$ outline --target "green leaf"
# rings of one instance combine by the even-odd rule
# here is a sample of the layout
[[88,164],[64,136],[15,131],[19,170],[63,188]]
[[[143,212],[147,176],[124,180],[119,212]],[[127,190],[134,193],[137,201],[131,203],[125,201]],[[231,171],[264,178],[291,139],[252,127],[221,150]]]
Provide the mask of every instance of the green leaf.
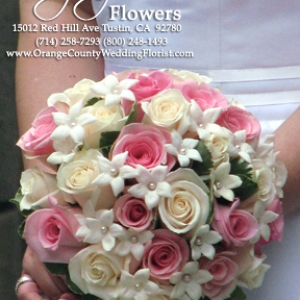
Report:
[[35,211],[36,210],[27,210],[23,209],[25,210],[20,210],[22,215],[25,217],[29,216],[29,215]]
[[69,275],[68,273],[67,280],[67,284],[69,288],[72,292],[76,294],[81,295],[83,296],[84,294],[78,286],[72,281],[71,280]]
[[230,161],[231,167],[230,173],[236,175],[243,175],[251,177],[252,175],[252,169],[249,164],[245,161],[241,159],[237,158],[234,159]]
[[24,196],[21,191],[21,186],[17,191],[14,198],[10,199],[9,201],[14,204],[18,206],[19,209],[19,205]]
[[214,212],[214,203],[213,199],[214,199],[213,193],[211,193],[209,194],[210,202],[210,209],[209,216],[206,222],[208,223],[206,224],[211,224],[213,220]]
[[236,288],[230,296],[231,297],[226,298],[226,300],[245,300],[247,298],[244,292],[240,287],[236,287]]
[[258,189],[258,185],[257,184],[252,178],[252,173],[253,171],[250,165],[246,162],[242,160],[238,159],[235,159],[231,161],[231,167],[230,174],[236,175],[240,177],[242,181],[242,185],[237,188],[233,190],[236,196],[242,201],[247,199],[251,196],[256,193]]
[[112,146],[117,138],[118,138],[120,132],[118,131],[109,131],[105,132],[102,132],[100,136],[100,143],[99,141],[100,150],[104,156],[108,157],[108,155]]
[[[76,294],[83,295],[83,293],[79,287],[71,280],[68,267],[68,264],[60,263],[44,263],[45,267],[47,268],[49,272],[55,275],[58,275],[63,276],[67,279],[67,283],[70,290]],[[89,299],[93,300],[95,298],[91,298]],[[86,299],[84,298],[82,298],[82,299]],[[86,298],[88,300],[89,298]]]
[[244,177],[240,176],[240,177],[242,180],[242,185],[235,189],[233,189],[234,192],[237,197],[242,201],[247,199],[253,195],[258,191],[258,186],[256,182],[247,177]]
[[9,201],[17,206],[20,211],[22,215],[26,217],[34,211],[35,210],[21,210],[20,207],[20,203],[24,196],[21,191],[21,186],[17,191],[14,198],[10,199]]
[[72,281],[71,280],[69,276],[67,278],[67,283],[69,288],[73,293],[78,294],[83,296],[84,294],[78,286]]
[[84,295],[83,294],[81,300],[98,300],[99,298],[95,296],[88,294]]
[[91,106],[100,101],[104,99],[102,98],[96,97],[92,97],[94,98],[89,99],[86,104],[85,107],[87,106]]
[[154,229],[159,228],[160,224],[160,219],[158,214],[158,210],[156,208],[153,220],[152,228],[150,229]]
[[211,158],[211,154],[203,141],[200,140],[196,148],[200,154],[202,158],[202,162],[194,161],[193,162],[192,169],[200,176],[209,174],[213,166],[213,163]]
[[13,198],[8,201],[14,204],[19,208],[19,201],[14,198]]
[[134,123],[136,122],[138,110],[137,109],[138,105],[137,102],[133,102],[135,103],[132,106],[132,108],[127,118],[125,125],[132,124],[130,123]]
[[[25,210],[21,211],[20,208],[20,203],[24,196],[21,191],[21,186],[17,191],[14,198],[13,198],[8,201],[16,205],[24,217],[28,216],[32,211],[28,210]],[[23,234],[25,226],[26,220],[27,219],[24,219],[18,229],[18,235],[22,238],[23,238]]]
[[18,235],[22,238],[23,238],[23,234],[26,222],[25,218],[19,227],[18,230]]
[[44,263],[49,272],[55,275],[60,275],[67,276],[68,274],[68,264],[60,263]]

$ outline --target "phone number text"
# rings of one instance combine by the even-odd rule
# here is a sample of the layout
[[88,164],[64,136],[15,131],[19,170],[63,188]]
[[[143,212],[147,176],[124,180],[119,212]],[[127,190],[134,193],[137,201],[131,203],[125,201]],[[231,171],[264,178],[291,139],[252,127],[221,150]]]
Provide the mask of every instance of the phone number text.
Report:
[[78,38],[72,37],[64,37],[60,38],[52,37],[38,37],[35,41],[36,48],[40,48],[42,46],[49,46],[53,47],[64,46],[77,46],[75,45],[84,46],[99,46],[101,45],[105,47],[116,46],[120,47],[133,46],[167,46],[168,42],[167,38],[159,37],[152,38],[134,37],[136,38],[131,37],[127,38],[117,37],[107,37],[102,40],[100,38],[88,37],[82,37]]

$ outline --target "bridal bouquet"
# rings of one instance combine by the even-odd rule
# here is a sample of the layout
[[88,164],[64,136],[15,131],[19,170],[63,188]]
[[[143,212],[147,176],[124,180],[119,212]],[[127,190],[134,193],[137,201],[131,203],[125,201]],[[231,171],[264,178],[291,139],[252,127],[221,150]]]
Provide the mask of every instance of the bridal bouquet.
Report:
[[41,161],[40,166],[23,172],[21,178],[21,187],[14,200],[26,218],[19,232],[52,273],[65,276],[71,290],[82,295],[82,299],[125,300],[200,300],[245,299],[244,287],[251,289],[260,286],[268,268],[262,246],[273,241],[280,241],[283,227],[282,205],[279,199],[283,196],[282,188],[287,176],[284,165],[276,160],[277,154],[274,150],[273,136],[260,137],[261,128],[257,119],[240,104],[226,99],[218,90],[211,87],[209,78],[187,71],[165,70],[153,71],[135,70],[106,76],[100,83],[85,79],[64,92],[51,95],[48,100],[48,106],[37,115],[31,127],[17,143],[26,153],[27,158]]

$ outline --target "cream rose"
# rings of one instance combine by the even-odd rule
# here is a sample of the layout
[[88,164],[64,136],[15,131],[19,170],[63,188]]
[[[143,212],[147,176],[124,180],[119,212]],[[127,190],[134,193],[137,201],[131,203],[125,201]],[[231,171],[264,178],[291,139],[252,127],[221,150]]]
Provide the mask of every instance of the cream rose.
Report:
[[82,80],[78,82],[71,88],[64,91],[64,92],[70,100],[70,105],[73,105],[79,101],[83,100],[86,101],[96,96],[96,94],[92,92],[91,88],[95,83],[95,81],[88,79],[82,79]]
[[68,194],[72,194],[76,201],[77,201],[82,205],[82,201],[87,201],[91,196],[96,186],[92,184],[93,180],[99,175],[99,169],[98,164],[97,157],[101,156],[100,152],[91,148],[90,150],[77,152],[69,163],[62,164],[58,170],[57,177],[57,185],[60,190]]
[[41,171],[38,169],[28,169],[22,173],[20,182],[21,186],[21,191],[24,196],[20,203],[20,210],[28,210],[32,209],[41,208],[41,207],[45,208],[49,207],[48,198],[49,194],[53,194],[58,191],[56,184],[55,176]]
[[111,187],[108,185],[100,188],[92,183],[98,176],[100,174],[98,157],[103,155],[100,152],[94,149],[89,149],[89,150],[77,152],[70,162],[61,165],[57,174],[57,185],[60,190],[64,192],[64,197],[66,201],[71,202],[75,199],[81,207],[92,197],[97,197],[95,209],[111,209],[113,206],[116,199],[113,194]]
[[203,82],[207,84],[209,84],[212,80],[212,79],[206,76],[200,75],[197,73],[185,70],[179,70],[171,69],[167,72],[174,76],[174,81],[178,81],[177,78],[183,81],[196,80],[199,84]]
[[187,169],[179,169],[174,172],[169,174],[165,180],[171,185],[172,191],[172,197],[161,199],[158,206],[159,215],[162,221],[169,230],[178,234],[186,233],[192,230],[197,225],[201,225],[205,224],[208,218],[211,206],[210,200],[209,200],[207,188],[201,179],[196,174],[194,171]]
[[99,245],[94,245],[86,248],[77,253],[70,261],[69,266],[69,271],[71,279],[85,294],[89,293],[99,297],[104,300],[108,300],[117,298],[119,289],[118,285],[122,270],[126,270],[126,258],[117,255],[112,252],[107,252]]
[[246,287],[249,289],[257,288],[261,286],[264,279],[265,273],[269,270],[270,266],[266,264],[263,264],[264,259],[265,261],[266,256],[262,256],[261,258],[255,257],[254,257],[252,262],[244,272],[238,276],[238,283],[242,286]]
[[154,123],[155,125],[169,129],[177,129],[185,124],[183,122],[187,117],[187,113],[189,104],[178,90],[172,89],[161,92],[152,98],[150,103],[146,102],[142,102],[142,108],[146,115],[145,122],[148,123],[149,121]]
[[[261,169],[255,170],[255,176],[258,186],[258,190],[257,195],[260,200],[265,202],[269,204],[272,202],[275,197],[276,193],[276,189],[273,182],[273,174],[269,167],[265,166],[264,165]],[[252,164],[256,166],[256,163]]]
[[124,111],[121,105],[105,106],[104,103],[104,99],[91,106],[88,106],[83,109],[83,113],[87,113],[91,114],[99,120],[85,127],[88,143],[89,143],[88,147],[95,148],[99,148],[100,133],[104,131],[120,131],[124,127],[126,120]]
[[210,134],[206,137],[205,138],[205,144],[210,152],[212,157],[212,160],[215,166],[219,165],[220,163],[228,161],[230,151],[230,147],[233,143],[233,134],[227,129],[218,125],[214,124],[210,124],[206,126],[205,130],[209,131]]
[[96,83],[92,80],[87,79],[83,79],[74,85],[74,87],[66,90],[62,93],[55,93],[51,95],[50,96],[47,101],[48,106],[51,106],[56,105],[54,106],[61,105],[59,102],[68,104],[68,106],[72,106],[78,102],[82,100],[85,102],[90,99],[96,96],[92,91],[90,88]]

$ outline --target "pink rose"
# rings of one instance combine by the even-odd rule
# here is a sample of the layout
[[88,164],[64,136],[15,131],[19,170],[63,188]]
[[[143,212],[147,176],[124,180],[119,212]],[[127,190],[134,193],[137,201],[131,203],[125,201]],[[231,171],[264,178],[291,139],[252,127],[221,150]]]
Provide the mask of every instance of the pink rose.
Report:
[[78,208],[65,208],[53,205],[56,201],[53,197],[49,196],[51,208],[41,209],[37,210],[28,216],[25,224],[24,237],[27,243],[38,256],[41,261],[45,262],[68,263],[73,256],[84,247],[84,244],[75,237],[75,233],[80,226],[74,215],[82,211]]
[[232,293],[236,286],[236,277],[239,269],[237,264],[229,257],[235,254],[234,253],[226,251],[215,254],[214,260],[210,260],[204,257],[200,261],[199,269],[200,269],[209,271],[213,278],[212,280],[206,283],[201,285],[202,287],[203,294],[212,300],[221,300],[225,299]]
[[175,159],[171,155],[166,152],[164,145],[171,142],[171,134],[169,131],[151,126],[138,123],[133,123],[124,127],[115,143],[111,153],[112,157],[118,154],[128,151],[128,155],[125,164],[134,167],[141,165],[148,169],[151,169],[160,165],[167,165],[169,170],[172,168],[175,163]]
[[[154,71],[147,74],[143,74],[139,75],[137,79],[140,80],[135,85],[131,87],[131,91],[135,94],[137,102],[151,97],[168,88],[172,85],[173,80],[171,75],[162,71]],[[134,72],[127,77],[130,78],[135,78]]]
[[259,121],[248,111],[236,106],[231,106],[224,110],[221,114],[216,122],[218,124],[223,127],[227,128],[234,133],[234,132],[242,130],[246,130],[246,137],[247,141],[252,140],[255,138],[259,137],[261,131],[261,127]]
[[199,86],[198,81],[190,80],[188,81],[181,82],[174,84],[174,88],[179,89],[182,93],[186,100],[190,101],[192,99],[196,102],[203,111],[209,108],[213,108],[218,107],[226,108],[228,105],[227,99],[225,97],[222,93],[215,89],[210,87],[206,83],[202,82]]
[[114,211],[116,218],[124,227],[131,228],[139,232],[148,229],[152,224],[154,218],[155,212],[154,210],[148,210],[147,206],[144,200],[136,198],[128,194],[127,194],[120,197],[116,202],[114,207]]
[[[142,101],[150,101],[151,97],[168,88],[172,85],[172,77],[170,74],[160,71],[154,71],[147,74],[145,73],[141,74],[137,74],[136,72],[129,74],[128,78],[133,79],[138,79],[139,81],[133,86],[130,89],[134,94],[138,103],[137,112],[138,110],[138,121],[141,121],[142,117],[144,113],[141,108],[140,103]],[[124,99],[123,103],[124,110],[126,115],[128,115],[132,107],[133,103],[134,102]]]
[[268,224],[270,228],[271,232],[270,239],[267,241],[264,240],[262,236],[261,237],[258,244],[263,245],[268,244],[273,241],[276,241],[281,242],[284,225],[284,221],[283,214],[282,204],[279,198],[275,198],[273,202],[265,209],[271,211],[279,215],[277,219],[274,221]]
[[56,107],[50,106],[40,112],[36,117],[33,123],[31,128],[20,138],[17,144],[18,146],[32,156],[37,156],[51,154],[54,150],[52,141],[50,137],[56,126],[53,119],[52,113],[58,111]]
[[145,248],[145,253],[142,260],[142,267],[150,269],[150,274],[152,278],[166,284],[169,284],[169,279],[172,274],[181,270],[188,260],[189,256],[189,248],[184,238],[182,238],[178,235],[166,229],[160,229],[153,231],[154,235],[155,235],[150,246]]
[[230,244],[232,243],[234,246],[241,247],[245,245],[253,237],[254,237],[259,230],[259,226],[254,216],[245,210],[237,209],[239,204],[239,200],[235,200],[230,206],[225,206],[215,203],[215,213],[213,221],[213,228],[220,233],[225,243]]

